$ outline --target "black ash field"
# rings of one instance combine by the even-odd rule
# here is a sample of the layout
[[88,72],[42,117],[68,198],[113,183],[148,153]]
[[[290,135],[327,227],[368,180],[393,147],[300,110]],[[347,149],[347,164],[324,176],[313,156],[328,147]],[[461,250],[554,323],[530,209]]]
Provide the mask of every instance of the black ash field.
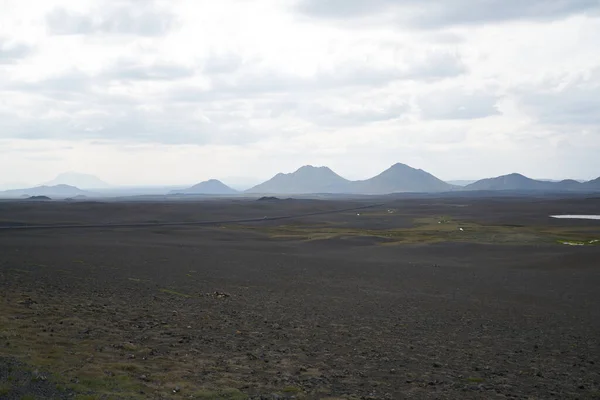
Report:
[[[283,200],[257,201],[252,199],[161,202],[0,202],[0,226],[132,224],[124,227],[0,230],[0,399],[292,399],[600,399],[600,267],[600,221],[550,219],[552,214],[599,214],[600,197],[565,197],[390,197],[354,200]],[[175,222],[244,220],[257,221],[175,226],[133,225]],[[290,220],[270,217],[304,215]],[[344,209],[348,211],[310,215]]]

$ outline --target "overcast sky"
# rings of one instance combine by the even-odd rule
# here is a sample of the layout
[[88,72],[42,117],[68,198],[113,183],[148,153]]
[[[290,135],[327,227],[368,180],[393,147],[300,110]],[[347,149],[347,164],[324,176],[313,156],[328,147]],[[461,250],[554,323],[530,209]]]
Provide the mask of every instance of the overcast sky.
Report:
[[0,182],[41,183],[64,171],[91,173],[112,184],[186,184],[216,177],[230,183],[268,178],[278,172],[290,172],[305,164],[326,165],[348,179],[368,178],[399,161],[426,170],[443,179],[481,178],[515,172],[538,178],[596,178],[600,173],[600,0],[157,0],[0,0]]

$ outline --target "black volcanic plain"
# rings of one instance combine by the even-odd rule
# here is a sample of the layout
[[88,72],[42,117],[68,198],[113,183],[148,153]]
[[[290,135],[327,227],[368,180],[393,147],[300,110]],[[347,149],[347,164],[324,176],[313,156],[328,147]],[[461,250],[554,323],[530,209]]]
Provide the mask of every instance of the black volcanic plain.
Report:
[[[301,200],[261,201],[242,199],[177,202],[0,202],[0,226],[67,224],[182,222],[314,214],[294,219],[203,226],[26,230],[0,230],[0,398],[9,399],[412,399],[595,399],[600,393],[600,254],[598,221],[550,219],[549,214],[595,214],[600,208],[600,198],[582,195],[525,197],[391,196],[358,200]],[[370,209],[350,210],[372,204],[380,204]],[[343,209],[347,212],[313,215]]]

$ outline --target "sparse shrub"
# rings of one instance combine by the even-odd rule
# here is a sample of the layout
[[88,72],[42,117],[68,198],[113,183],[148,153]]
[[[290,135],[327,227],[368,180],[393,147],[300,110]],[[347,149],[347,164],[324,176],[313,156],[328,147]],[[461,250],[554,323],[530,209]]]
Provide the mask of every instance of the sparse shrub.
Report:
[[298,393],[302,391],[300,388],[293,386],[289,386],[282,389],[284,390],[281,390],[285,393]]
[[4,396],[10,393],[11,389],[12,389],[12,385],[7,383],[3,383],[5,384],[0,384],[0,396]]

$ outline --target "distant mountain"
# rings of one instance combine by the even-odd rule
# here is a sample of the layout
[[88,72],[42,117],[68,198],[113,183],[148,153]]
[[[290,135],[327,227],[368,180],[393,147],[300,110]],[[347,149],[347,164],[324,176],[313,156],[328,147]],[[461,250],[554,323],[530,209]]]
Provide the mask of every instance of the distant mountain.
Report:
[[47,196],[33,196],[26,198],[26,200],[37,201],[46,201],[51,200],[51,198]]
[[554,183],[543,181],[538,181],[527,177],[517,173],[513,173],[511,174],[505,175],[493,178],[482,179],[472,184],[466,186],[464,190],[518,190],[523,191],[536,190],[546,190],[553,187]]
[[217,195],[233,195],[238,193],[237,191],[231,188],[220,181],[215,179],[211,179],[197,184],[189,188],[180,190],[174,190],[169,193],[172,194],[194,194]]
[[374,177],[366,180],[351,182],[351,193],[370,194],[383,194],[405,192],[441,192],[453,190],[455,186],[451,185],[420,169],[416,169],[404,164],[398,163]]
[[517,173],[491,178],[481,180],[466,186],[464,190],[504,190],[527,191],[577,191],[593,189],[595,184],[584,183],[571,179],[559,181],[539,180],[532,179]]
[[446,183],[457,186],[465,186],[473,183],[477,181],[475,180],[447,180]]
[[0,191],[17,189],[25,187],[31,186],[30,184],[19,182],[8,182],[4,183],[0,183]]
[[549,187],[553,190],[566,191],[581,190],[585,190],[585,188],[586,187],[582,186],[582,183],[576,180],[570,179],[566,179],[561,181],[555,182],[550,182],[553,184]]
[[337,174],[327,167],[315,167],[310,165],[306,165],[291,173],[280,173],[267,181],[247,190],[246,193],[296,194],[333,193],[349,193],[349,186],[350,182]]
[[0,197],[5,198],[11,198],[35,196],[46,196],[50,197],[63,198],[89,194],[90,193],[73,186],[61,184],[62,185],[46,186],[41,186],[24,189],[17,189],[0,192]]
[[600,177],[597,178],[583,183],[581,185],[585,190],[600,191]]
[[44,186],[48,186],[65,185],[74,186],[83,189],[99,189],[110,188],[111,186],[97,177],[93,175],[73,172],[67,172],[58,175],[57,177],[50,181],[43,184]]

